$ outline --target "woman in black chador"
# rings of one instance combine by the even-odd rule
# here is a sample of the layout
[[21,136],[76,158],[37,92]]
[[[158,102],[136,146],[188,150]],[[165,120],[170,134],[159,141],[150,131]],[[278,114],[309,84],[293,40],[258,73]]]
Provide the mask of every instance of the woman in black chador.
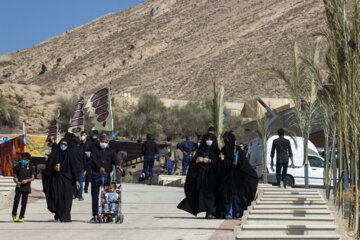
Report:
[[257,189],[258,178],[256,172],[246,160],[243,151],[236,151],[235,142],[235,137],[230,131],[223,134],[224,146],[221,150],[221,159],[218,165],[219,180],[218,201],[218,216],[221,218],[238,218],[242,216],[244,212],[254,199]]
[[48,160],[46,172],[47,170],[49,177],[46,189],[46,195],[47,203],[49,211],[55,214],[55,220],[59,220],[62,222],[71,222],[71,214],[70,214],[72,206],[72,187],[75,183],[78,190],[80,186],[77,177],[76,163],[72,152],[70,140],[63,138],[60,142],[56,149],[55,148]]
[[189,169],[186,177],[185,192],[186,197],[183,201],[179,203],[178,208],[186,211],[196,216],[198,213],[206,211],[206,218],[213,219],[216,217],[216,201],[218,185],[217,167],[220,151],[215,140],[215,135],[208,133],[203,136],[199,147],[189,166]]

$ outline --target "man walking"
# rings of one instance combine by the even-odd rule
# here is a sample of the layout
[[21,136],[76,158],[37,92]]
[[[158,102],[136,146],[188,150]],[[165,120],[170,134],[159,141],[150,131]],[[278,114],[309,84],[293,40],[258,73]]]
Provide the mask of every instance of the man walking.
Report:
[[182,175],[185,176],[187,172],[188,165],[189,165],[193,157],[193,153],[194,149],[197,149],[197,144],[192,141],[191,141],[190,137],[186,136],[186,140],[181,143],[180,143],[179,147],[183,153],[184,158],[183,156],[182,169]]
[[115,140],[110,140],[109,145],[110,149],[113,149],[116,153],[118,160],[120,164],[120,168],[116,170],[116,182],[120,184],[120,178],[122,177],[123,171],[123,166],[125,162],[127,157],[127,153],[125,149],[123,147],[121,143]]
[[[279,138],[275,139],[273,142],[271,152],[271,167],[275,166],[273,160],[275,152],[276,149],[276,171],[277,185],[280,187],[281,178],[282,179],[284,186],[285,189],[286,187],[286,178],[287,170],[289,162],[289,158],[291,159],[292,167],[293,168],[295,168],[291,146],[290,141],[284,138],[284,133],[285,133],[284,129],[280,128],[278,131]],[[282,169],[282,174],[281,172]]]
[[151,185],[152,181],[153,173],[154,162],[155,158],[155,154],[158,154],[158,150],[156,144],[153,140],[151,135],[149,134],[147,134],[147,141],[145,141],[142,145],[142,153],[144,156],[143,174],[145,174],[145,179],[149,179],[148,185]]
[[184,158],[183,153],[180,148],[180,144],[179,142],[176,146],[176,148],[174,152],[175,164],[175,175],[181,175],[182,171],[182,166],[183,156]]
[[91,187],[92,203],[92,210],[93,218],[89,221],[94,222],[98,221],[99,216],[98,215],[98,206],[100,186],[102,184],[107,187],[110,183],[110,174],[112,171],[112,165],[116,165],[116,169],[120,169],[120,164],[117,158],[115,151],[109,148],[109,139],[106,134],[102,134],[100,138],[99,144],[94,147],[91,152],[90,159],[90,164],[92,171]]

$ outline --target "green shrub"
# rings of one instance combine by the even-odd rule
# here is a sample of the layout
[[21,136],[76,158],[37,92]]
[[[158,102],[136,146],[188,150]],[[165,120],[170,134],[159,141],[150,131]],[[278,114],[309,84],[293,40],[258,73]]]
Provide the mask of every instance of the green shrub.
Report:
[[[59,99],[60,119],[60,132],[67,132],[70,125],[70,119],[72,115],[76,104],[78,100],[78,98],[77,97],[73,97],[71,98],[61,98]],[[55,116],[57,116],[57,109],[55,112]]]
[[19,126],[19,115],[16,109],[15,109],[11,106],[1,97],[0,98],[0,129],[10,131]]

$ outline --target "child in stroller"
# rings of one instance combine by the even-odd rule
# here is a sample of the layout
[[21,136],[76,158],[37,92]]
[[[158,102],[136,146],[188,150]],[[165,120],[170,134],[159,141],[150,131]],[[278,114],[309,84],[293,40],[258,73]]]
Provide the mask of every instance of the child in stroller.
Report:
[[112,182],[108,188],[108,190],[105,194],[104,212],[104,213],[108,214],[109,212],[109,205],[111,209],[110,213],[114,213],[116,210],[116,206],[118,202],[119,194],[115,192],[116,188],[116,183],[114,182]]
[[118,187],[116,186],[116,182],[112,182],[108,187],[105,186],[102,192],[101,197],[102,201],[101,202],[101,218],[102,222],[112,222],[115,218],[115,223],[122,223],[123,221],[123,216],[120,210],[121,210],[121,205],[120,207],[121,201],[120,186]]

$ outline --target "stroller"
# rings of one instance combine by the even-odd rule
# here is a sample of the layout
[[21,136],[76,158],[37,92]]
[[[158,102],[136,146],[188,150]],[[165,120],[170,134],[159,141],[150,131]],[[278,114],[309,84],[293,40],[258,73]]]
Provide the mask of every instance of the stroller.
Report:
[[103,223],[112,222],[121,224],[124,220],[124,216],[121,211],[122,196],[121,198],[121,196],[122,180],[120,176],[120,184],[118,185],[117,186],[115,191],[118,195],[118,201],[116,204],[116,208],[114,212],[105,212],[104,209],[104,204],[106,203],[105,196],[108,190],[108,186],[104,186],[104,178],[102,178],[101,193],[101,197],[99,209],[99,216],[98,221],[99,223]]

